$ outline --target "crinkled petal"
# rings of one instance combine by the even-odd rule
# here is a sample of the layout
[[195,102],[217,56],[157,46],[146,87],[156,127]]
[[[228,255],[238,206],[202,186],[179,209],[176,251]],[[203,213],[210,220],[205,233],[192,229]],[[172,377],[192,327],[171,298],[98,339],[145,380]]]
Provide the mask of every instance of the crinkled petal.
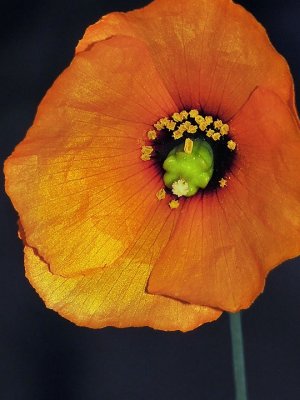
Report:
[[284,260],[297,256],[300,252],[300,134],[297,122],[292,112],[277,95],[264,89],[257,89],[240,112],[230,123],[231,131],[238,143],[236,164],[228,181],[228,186],[214,193],[187,200],[183,207],[169,242],[151,273],[148,288],[149,293],[165,295],[195,304],[202,304],[230,311],[234,311],[248,307],[263,289],[265,278],[268,272]]
[[158,201],[155,195],[162,185],[161,178],[152,161],[145,162],[140,159],[141,147],[147,137],[146,132],[157,119],[173,111],[174,103],[164,88],[145,48],[134,38],[114,37],[93,46],[87,51],[76,56],[71,65],[60,77],[48,92],[39,109],[35,120],[25,139],[16,149],[5,165],[6,189],[20,216],[28,245],[38,250],[41,257],[49,263],[51,272],[65,276],[72,276],[85,271],[111,264],[136,240],[137,233]]
[[293,83],[287,63],[273,48],[263,27],[242,7],[228,0],[157,0],[142,9],[127,13],[112,13],[88,29],[83,39],[79,44],[78,51],[82,51],[93,43],[121,32],[125,35],[136,37],[143,41],[149,49],[157,69],[164,83],[179,109],[186,108],[203,108],[205,112],[219,116],[228,121],[242,106],[256,87],[261,86],[271,89],[294,108]]
[[151,267],[143,262],[137,262],[124,264],[119,268],[113,268],[108,266],[83,276],[66,278],[52,274],[46,265],[31,247],[25,246],[25,261],[26,275],[30,282],[45,302],[48,308],[53,309],[66,318],[78,325],[93,328],[99,328],[107,326],[125,327],[136,326],[147,326],[163,330],[179,330],[186,331],[191,330],[204,323],[212,321],[218,318],[222,312],[206,307],[190,305],[160,296],[145,294],[145,288]]

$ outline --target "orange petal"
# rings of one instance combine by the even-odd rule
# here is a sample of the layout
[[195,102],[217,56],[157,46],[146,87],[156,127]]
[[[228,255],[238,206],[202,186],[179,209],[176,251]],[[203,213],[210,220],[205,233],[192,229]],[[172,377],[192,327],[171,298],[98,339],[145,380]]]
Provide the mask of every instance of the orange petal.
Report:
[[293,83],[287,63],[273,48],[263,27],[245,9],[229,0],[156,0],[143,9],[127,13],[114,13],[104,17],[101,21],[89,28],[79,46],[77,51],[82,51],[93,43],[121,32],[125,35],[134,36],[144,41],[150,51],[160,76],[179,109],[186,108],[203,108],[207,114],[219,115],[223,120],[228,120],[237,112],[257,86],[263,86],[272,90],[294,107]]
[[147,131],[153,122],[174,110],[174,103],[162,85],[146,50],[133,38],[120,37],[110,39],[95,45],[90,50],[76,56],[70,67],[64,72],[47,94],[40,107],[33,126],[26,137],[5,164],[6,189],[19,213],[28,245],[37,249],[42,258],[49,263],[52,272],[66,276],[71,276],[112,263],[136,240],[137,231],[145,224],[145,220],[158,201],[155,194],[161,187],[161,179],[151,161],[145,162],[140,159],[141,149]]
[[34,252],[32,248],[25,246],[25,260],[26,276],[45,302],[48,308],[53,309],[66,318],[78,325],[93,328],[99,328],[107,326],[125,327],[136,326],[149,326],[156,329],[189,331],[204,323],[215,320],[221,315],[220,311],[205,307],[185,304],[178,301],[160,296],[145,294],[145,287],[150,271],[149,265],[142,263],[134,263],[129,267],[124,265],[118,269],[106,266],[85,276],[79,276],[71,278],[65,278],[52,274],[49,270],[47,264],[40,259]]
[[149,293],[165,295],[195,304],[202,304],[230,311],[234,311],[248,307],[263,289],[266,275],[273,268],[284,260],[297,256],[300,252],[300,187],[299,183],[300,169],[300,136],[297,122],[289,108],[284,104],[278,96],[266,90],[257,89],[243,108],[230,124],[231,130],[238,144],[238,157],[227,186],[215,193],[188,200],[183,207],[170,241],[155,266],[150,276],[148,288]]

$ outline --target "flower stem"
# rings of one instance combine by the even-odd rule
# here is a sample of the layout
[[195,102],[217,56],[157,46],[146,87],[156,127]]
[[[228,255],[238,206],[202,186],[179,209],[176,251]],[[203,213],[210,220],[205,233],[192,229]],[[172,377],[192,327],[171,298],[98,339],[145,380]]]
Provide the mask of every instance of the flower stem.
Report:
[[241,318],[241,313],[229,313],[232,349],[233,369],[234,374],[235,390],[235,400],[247,400],[246,374],[245,367],[245,362],[243,342],[243,338]]

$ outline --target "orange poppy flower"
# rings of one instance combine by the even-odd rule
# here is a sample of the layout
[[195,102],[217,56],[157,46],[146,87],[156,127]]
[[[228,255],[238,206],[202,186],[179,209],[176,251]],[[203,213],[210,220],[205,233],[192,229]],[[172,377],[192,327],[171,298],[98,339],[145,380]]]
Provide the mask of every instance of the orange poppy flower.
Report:
[[248,307],[261,292],[268,272],[282,261],[299,254],[300,200],[300,147],[299,124],[294,103],[293,82],[286,62],[273,48],[264,30],[250,14],[230,0],[156,0],[145,8],[127,13],[112,13],[88,29],[79,44],[73,61],[49,90],[39,108],[33,125],[5,164],[6,189],[20,217],[20,234],[24,242],[26,276],[48,306],[76,324],[96,328],[112,325],[119,327],[148,325],[157,329],[186,331],[218,318],[223,310],[232,312]]

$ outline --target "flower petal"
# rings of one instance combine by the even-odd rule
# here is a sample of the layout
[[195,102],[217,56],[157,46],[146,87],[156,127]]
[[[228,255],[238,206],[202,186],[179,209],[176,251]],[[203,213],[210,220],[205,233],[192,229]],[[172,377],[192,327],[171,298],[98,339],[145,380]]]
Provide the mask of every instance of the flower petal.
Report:
[[140,159],[141,149],[147,131],[154,122],[174,109],[174,103],[164,88],[151,62],[149,55],[143,46],[133,38],[115,37],[94,45],[90,50],[76,56],[70,67],[64,72],[47,94],[40,107],[33,126],[25,138],[5,164],[6,189],[19,213],[28,245],[37,249],[41,257],[49,263],[52,273],[69,276],[112,263],[136,240],[136,235],[150,212],[157,203],[155,194],[161,187],[161,179],[151,161],[145,162]]
[[46,263],[42,261],[32,248],[25,246],[25,261],[26,275],[30,282],[44,300],[48,308],[53,309],[66,318],[78,325],[94,328],[99,328],[107,326],[125,327],[136,326],[147,326],[163,330],[177,330],[186,331],[191,330],[206,322],[213,321],[221,315],[220,311],[205,307],[185,304],[178,301],[160,296],[145,294],[145,287],[149,274],[150,266],[143,263],[133,263],[129,266],[124,265],[118,269],[107,266],[84,276],[69,278],[54,275],[50,272]]
[[148,292],[176,298],[195,304],[202,304],[230,311],[234,311],[248,307],[263,289],[265,278],[268,272],[283,261],[296,256],[300,253],[300,187],[299,183],[300,169],[300,135],[297,123],[292,112],[277,95],[264,89],[257,89],[240,112],[229,124],[238,144],[238,156],[227,187],[213,194],[188,200],[184,206],[170,240],[149,277]]
[[224,120],[229,120],[242,106],[256,87],[261,86],[271,89],[294,108],[294,98],[292,78],[287,63],[273,48],[263,27],[245,9],[229,0],[165,0],[156,0],[143,9],[127,13],[114,13],[107,16],[89,28],[79,46],[77,51],[82,51],[93,43],[121,32],[129,36],[134,36],[144,41],[150,51],[157,69],[178,108],[203,108],[206,113],[218,115]]

